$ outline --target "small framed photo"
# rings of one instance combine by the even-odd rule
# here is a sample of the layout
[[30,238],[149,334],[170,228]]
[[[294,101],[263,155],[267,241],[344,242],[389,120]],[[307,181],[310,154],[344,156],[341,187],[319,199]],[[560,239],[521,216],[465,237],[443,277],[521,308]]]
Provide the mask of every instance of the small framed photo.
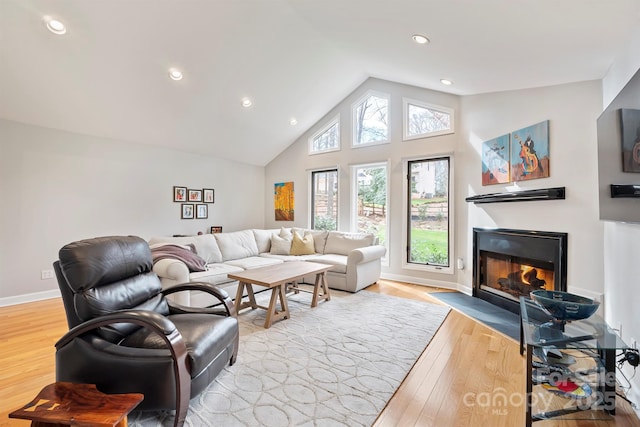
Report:
[[206,189],[206,188],[202,190],[203,192],[203,202],[206,203],[214,203],[214,189]]
[[193,219],[194,217],[194,204],[182,204],[181,207],[181,219]]
[[173,188],[173,201],[176,202],[186,202],[187,200],[187,187],[175,186]]
[[222,233],[223,229],[223,227],[221,226],[211,226],[210,232],[211,234]]
[[188,189],[188,201],[191,202],[202,202],[202,190]]
[[196,219],[204,219],[208,218],[208,205],[204,204],[196,204]]

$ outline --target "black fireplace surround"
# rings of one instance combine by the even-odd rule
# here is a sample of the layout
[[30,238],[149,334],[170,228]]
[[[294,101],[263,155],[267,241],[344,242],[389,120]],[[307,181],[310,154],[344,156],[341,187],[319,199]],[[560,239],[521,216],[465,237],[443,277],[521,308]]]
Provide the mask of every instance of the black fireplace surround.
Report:
[[[567,233],[496,228],[473,228],[473,295],[515,313],[519,313],[519,295],[527,296],[531,290],[542,289],[567,291]],[[514,272],[503,273],[501,278],[496,280],[496,273],[488,270],[497,264],[506,264],[514,269],[523,265],[533,271],[534,281],[514,279],[518,274]],[[531,279],[531,273],[521,276]],[[537,280],[536,273],[541,274]],[[490,281],[499,283],[487,283]]]

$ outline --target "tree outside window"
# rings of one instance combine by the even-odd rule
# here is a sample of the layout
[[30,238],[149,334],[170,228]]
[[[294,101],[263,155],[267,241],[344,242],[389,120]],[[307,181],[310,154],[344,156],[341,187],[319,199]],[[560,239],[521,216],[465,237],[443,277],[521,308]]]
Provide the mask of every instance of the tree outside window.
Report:
[[388,142],[389,138],[388,134],[389,130],[388,122],[389,96],[381,94],[369,94],[366,98],[356,105],[353,112],[354,116],[354,139],[353,144],[355,146],[373,143]]
[[338,186],[338,172],[336,168],[329,170],[315,171],[311,173],[312,189],[312,209],[311,228],[318,230],[337,230],[338,202],[337,192]]
[[409,161],[409,181],[408,185],[409,193],[408,198],[409,204],[408,209],[409,215],[408,244],[407,262],[412,263],[448,267],[450,263],[449,236],[449,203],[450,161],[449,157]]

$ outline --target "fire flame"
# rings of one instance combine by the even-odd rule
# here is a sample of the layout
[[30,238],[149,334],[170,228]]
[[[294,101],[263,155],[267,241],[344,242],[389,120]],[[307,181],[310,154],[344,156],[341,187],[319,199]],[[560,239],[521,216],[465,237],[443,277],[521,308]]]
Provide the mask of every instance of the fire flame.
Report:
[[533,271],[534,267],[526,265],[522,265],[521,268],[521,281],[526,284],[530,285],[531,284],[529,280],[526,278],[530,275],[528,274],[532,269]]

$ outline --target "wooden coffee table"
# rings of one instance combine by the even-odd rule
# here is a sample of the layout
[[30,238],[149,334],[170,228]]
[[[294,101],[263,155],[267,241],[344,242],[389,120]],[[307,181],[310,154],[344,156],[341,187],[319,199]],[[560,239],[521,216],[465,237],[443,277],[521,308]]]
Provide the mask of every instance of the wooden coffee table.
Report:
[[[282,263],[265,267],[250,269],[237,273],[228,274],[228,278],[239,281],[235,302],[235,307],[237,314],[241,310],[248,307],[255,309],[260,308],[268,311],[264,327],[269,328],[274,321],[289,318],[290,314],[286,298],[286,285],[292,283],[294,292],[309,292],[313,293],[311,307],[315,307],[320,300],[330,301],[330,294],[325,275],[326,271],[331,270],[331,265],[302,261],[295,261]],[[252,285],[256,284],[271,289],[271,299],[268,307],[257,305]],[[316,273],[316,280],[312,291],[307,291],[296,286],[296,280]],[[248,301],[242,302],[245,287],[247,291]],[[280,312],[275,308],[279,300],[280,306]]]

